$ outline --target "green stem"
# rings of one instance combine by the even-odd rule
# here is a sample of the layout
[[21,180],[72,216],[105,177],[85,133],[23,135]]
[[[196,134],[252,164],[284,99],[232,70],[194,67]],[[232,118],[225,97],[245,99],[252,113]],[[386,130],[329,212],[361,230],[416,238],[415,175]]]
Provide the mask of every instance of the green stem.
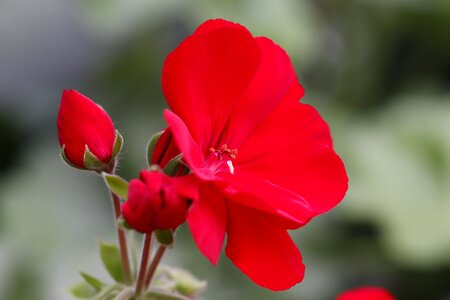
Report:
[[162,258],[165,252],[167,247],[160,245],[152,261],[148,271],[147,270],[147,275],[145,279],[145,283],[144,285],[146,290],[150,285],[151,281]]
[[147,233],[145,236],[142,250],[140,267],[138,277],[136,284],[136,288],[135,295],[137,299],[140,295],[141,295],[145,288],[144,282],[149,258],[152,240],[152,233]]
[[120,200],[118,196],[111,192],[115,221],[115,225],[117,233],[118,240],[121,257],[122,269],[124,281],[127,285],[131,285],[132,281],[131,271],[128,252],[127,241],[126,235],[125,231],[118,226],[117,221],[121,215],[120,204]]

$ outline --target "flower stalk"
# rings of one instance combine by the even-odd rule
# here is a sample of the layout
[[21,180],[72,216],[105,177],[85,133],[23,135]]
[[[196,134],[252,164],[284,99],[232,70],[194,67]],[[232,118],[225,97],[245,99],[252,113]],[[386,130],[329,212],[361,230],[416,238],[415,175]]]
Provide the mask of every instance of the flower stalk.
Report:
[[153,259],[147,272],[147,274],[145,278],[145,284],[144,282],[145,289],[149,289],[148,288],[159,264],[167,248],[166,246],[160,245]]
[[145,284],[146,273],[148,262],[150,255],[152,240],[153,233],[147,233],[144,238],[144,243],[142,249],[141,260],[139,272],[136,284],[135,295],[137,299],[142,293],[145,289]]
[[124,230],[118,226],[118,220],[121,215],[120,204],[120,200],[118,196],[111,192],[112,206],[113,206],[115,225],[117,233],[118,240],[121,257],[122,269],[124,281],[127,285],[132,285],[132,278],[128,250],[126,234]]

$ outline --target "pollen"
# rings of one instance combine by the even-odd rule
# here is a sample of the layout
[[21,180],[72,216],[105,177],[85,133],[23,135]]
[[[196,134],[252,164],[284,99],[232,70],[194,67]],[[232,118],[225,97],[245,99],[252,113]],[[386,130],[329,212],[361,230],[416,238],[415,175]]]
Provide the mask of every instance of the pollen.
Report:
[[222,160],[223,156],[225,156],[225,155],[232,159],[236,159],[237,153],[238,155],[238,150],[236,149],[229,149],[227,144],[223,144],[217,149],[210,147],[210,152],[216,154],[216,156],[220,159],[218,160]]

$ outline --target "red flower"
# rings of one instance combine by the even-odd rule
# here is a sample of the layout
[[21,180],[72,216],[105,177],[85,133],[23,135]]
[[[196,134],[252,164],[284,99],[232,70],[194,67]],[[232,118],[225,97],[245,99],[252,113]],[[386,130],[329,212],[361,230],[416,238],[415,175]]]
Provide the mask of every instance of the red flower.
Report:
[[340,294],[335,300],[395,300],[395,297],[383,288],[375,287],[363,287],[355,289],[346,291]]
[[194,202],[189,212],[188,222],[195,241],[201,252],[216,264],[227,233],[226,253],[236,266],[256,283],[271,290],[283,290],[301,281],[305,275],[301,255],[286,230],[300,228],[313,217],[329,210],[340,202],[347,190],[347,177],[343,163],[334,151],[328,127],[314,108],[297,102],[303,94],[303,89],[298,82],[294,69],[287,54],[269,39],[262,37],[254,38],[248,30],[241,25],[222,20],[210,20],[201,25],[194,34],[184,40],[166,59],[163,71],[162,83],[165,96],[172,111],[165,111],[165,116],[177,146],[182,153],[185,161],[200,180],[199,200]]
[[150,233],[155,230],[164,229],[173,229],[185,222],[190,200],[197,197],[195,186],[192,182],[192,176],[176,177],[169,177],[160,172],[144,170],[140,172],[140,179],[131,180],[128,192],[128,199],[122,206],[122,212],[125,219],[132,228],[142,233]]
[[116,134],[113,123],[109,116],[99,105],[80,93],[74,90],[65,91],[64,89],[59,110],[57,122],[59,143],[61,147],[64,147],[64,153],[69,162],[77,167],[85,169],[84,156],[87,147],[94,156],[101,162],[108,165],[112,159],[115,139]]

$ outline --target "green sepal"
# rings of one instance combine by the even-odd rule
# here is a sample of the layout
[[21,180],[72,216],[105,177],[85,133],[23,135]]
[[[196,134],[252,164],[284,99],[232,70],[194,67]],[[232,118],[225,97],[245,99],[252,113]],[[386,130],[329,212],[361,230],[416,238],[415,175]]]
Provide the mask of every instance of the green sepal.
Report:
[[115,296],[114,300],[128,300],[135,299],[135,292],[134,287],[129,287],[127,288],[126,288],[121,291]]
[[122,199],[127,200],[129,183],[124,179],[119,176],[110,174],[103,172],[102,175],[105,181],[105,182],[111,191]]
[[92,300],[108,300],[115,299],[117,298],[113,298],[117,295],[123,290],[127,287],[121,284],[115,284],[113,285],[107,286],[102,289]]
[[82,272],[80,272],[81,277],[82,276],[86,283],[87,283],[97,291],[97,292],[101,290],[105,285],[102,281],[86,273]]
[[158,289],[152,289],[143,295],[143,296],[145,300],[190,300],[190,298],[188,298],[178,294],[179,293],[169,292],[164,290]]
[[96,295],[96,291],[91,285],[86,282],[81,282],[77,284],[76,284],[69,288],[69,290],[70,294],[77,298],[82,299],[90,299]]
[[168,229],[169,230],[157,230],[155,231],[155,235],[159,243],[167,247],[172,245],[174,241],[174,234],[172,230]]
[[156,165],[154,164],[149,167],[149,171],[154,172],[163,172],[163,171],[159,165]]
[[121,261],[121,257],[120,252],[117,246],[113,244],[100,243],[99,246],[100,250],[100,254],[103,264],[110,275],[115,281],[120,283],[124,283],[123,273]]
[[207,286],[207,282],[205,281],[199,280],[193,276],[190,272],[180,269],[171,271],[171,275],[173,279],[176,283],[174,289],[179,293],[185,296],[192,297],[204,291]]
[[80,167],[75,165],[71,162],[70,161],[67,157],[65,153],[65,145],[62,145],[61,149],[60,147],[60,155],[62,159],[65,163],[71,167],[82,170],[84,170],[84,169]]
[[163,172],[167,175],[171,176],[175,176],[180,166],[185,164],[181,161],[182,157],[182,153],[180,153],[169,161],[163,169]]
[[152,159],[153,155],[156,145],[164,131],[160,131],[158,132],[152,136],[147,146],[147,161],[149,168],[152,164]]
[[98,171],[102,171],[107,169],[107,165],[98,159],[89,149],[88,145],[85,145],[85,150],[83,159],[83,163],[86,168],[90,170]]
[[114,143],[113,148],[112,156],[112,160],[114,160],[121,151],[123,146],[123,136],[118,132],[120,131],[116,130],[116,134]]
[[123,216],[122,214],[117,220],[117,223],[119,227],[120,228],[124,230],[131,230],[132,228],[131,226],[126,220]]

